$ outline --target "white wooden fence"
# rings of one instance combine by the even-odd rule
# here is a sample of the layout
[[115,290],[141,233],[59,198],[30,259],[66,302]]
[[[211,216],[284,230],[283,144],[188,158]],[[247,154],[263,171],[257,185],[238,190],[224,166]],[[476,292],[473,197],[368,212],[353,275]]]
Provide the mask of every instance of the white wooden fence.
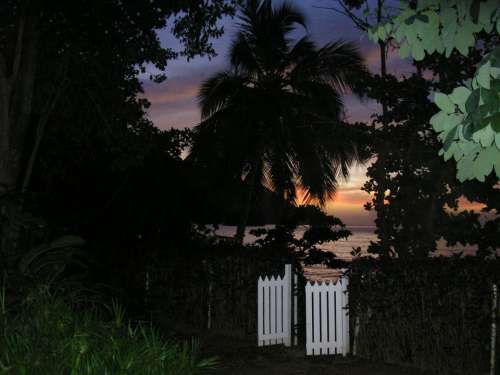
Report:
[[349,350],[349,317],[347,308],[348,300],[347,288],[348,278],[341,278],[335,283],[331,282],[317,283],[308,282],[306,285],[306,351],[307,355],[341,354],[346,355]]
[[259,277],[258,282],[258,301],[257,305],[258,309],[258,346],[262,346],[278,344],[283,344],[290,347],[292,334],[291,325],[292,299],[292,275],[291,264],[285,266],[285,275],[282,277]]

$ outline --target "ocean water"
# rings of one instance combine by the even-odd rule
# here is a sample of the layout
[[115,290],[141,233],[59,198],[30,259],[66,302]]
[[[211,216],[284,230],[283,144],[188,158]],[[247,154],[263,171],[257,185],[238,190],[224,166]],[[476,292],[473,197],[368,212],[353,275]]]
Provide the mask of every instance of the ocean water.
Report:
[[[319,247],[323,250],[335,253],[338,258],[345,260],[352,260],[351,251],[355,248],[360,247],[362,251],[362,255],[368,255],[367,250],[371,241],[375,242],[377,239],[374,226],[348,226],[347,228],[352,232],[351,236],[345,239],[334,242],[326,243]],[[305,276],[311,280],[322,280],[335,279],[339,276],[339,272],[322,266],[314,266],[312,267],[305,267]],[[447,247],[444,239],[437,242],[437,250],[434,256],[449,256],[461,252],[465,254],[473,254],[476,250],[472,247],[457,246],[451,247]],[[220,226],[216,232],[217,235],[231,237],[235,235],[236,231],[236,226]],[[249,233],[252,229],[261,228],[252,226],[247,228],[244,243],[251,243],[255,241],[256,237]],[[295,236],[301,237],[307,228],[307,226],[300,226],[296,229]],[[263,228],[271,229],[274,225],[268,225]]]

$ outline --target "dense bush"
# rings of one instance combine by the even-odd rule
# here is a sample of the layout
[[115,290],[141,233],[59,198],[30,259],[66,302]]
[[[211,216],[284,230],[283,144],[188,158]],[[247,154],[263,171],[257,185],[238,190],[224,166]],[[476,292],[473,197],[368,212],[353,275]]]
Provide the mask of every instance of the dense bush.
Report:
[[124,310],[116,304],[110,306],[110,319],[105,319],[104,314],[93,311],[75,311],[61,297],[53,296],[46,288],[37,290],[28,295],[21,305],[10,306],[4,292],[0,297],[0,374],[28,374],[32,375],[63,374],[150,374],[187,375],[199,373],[212,367],[215,363],[214,359],[196,360],[193,345],[180,345],[164,341],[151,326],[138,324],[133,325],[124,321]]
[[273,248],[266,246],[242,246],[231,240],[207,239],[200,241],[192,241],[190,248],[173,249],[166,254],[157,254],[148,265],[148,290],[145,297],[147,309],[151,312],[150,317],[164,330],[175,331],[180,334],[197,334],[208,330],[242,335],[256,332],[257,310],[256,306],[257,278],[263,274],[279,274],[284,272],[284,264],[293,261],[291,253],[285,248]]
[[362,259],[353,262],[350,272],[350,299],[351,323],[358,322],[359,326],[355,346],[360,356],[387,362],[411,365],[441,374],[476,374],[486,372],[489,362],[491,311],[491,284],[500,281],[500,259],[483,260],[472,257],[464,258],[432,258],[421,260],[404,260],[392,259],[388,260]]

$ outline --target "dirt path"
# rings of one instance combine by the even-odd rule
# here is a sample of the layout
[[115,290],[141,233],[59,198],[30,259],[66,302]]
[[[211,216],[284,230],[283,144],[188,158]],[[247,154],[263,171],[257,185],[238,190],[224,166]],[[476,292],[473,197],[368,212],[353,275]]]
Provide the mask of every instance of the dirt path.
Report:
[[215,372],[221,375],[423,375],[419,371],[411,369],[369,362],[350,357],[332,356],[306,357],[303,347],[286,348],[282,346],[278,346],[259,348],[252,342],[239,340],[229,337],[208,340],[204,344],[207,354],[219,356],[220,364]]

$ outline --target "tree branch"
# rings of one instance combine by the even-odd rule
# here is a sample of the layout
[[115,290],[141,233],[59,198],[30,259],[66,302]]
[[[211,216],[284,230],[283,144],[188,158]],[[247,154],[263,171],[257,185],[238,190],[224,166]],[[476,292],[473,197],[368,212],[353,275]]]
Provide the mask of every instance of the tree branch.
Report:
[[314,8],[331,10],[336,12],[351,19],[355,24],[358,28],[364,31],[367,31],[371,26],[368,22],[364,20],[359,17],[346,6],[345,5],[341,0],[336,1],[342,8],[343,9],[339,9],[335,7],[313,6],[316,7]]
[[[2,53],[0,53],[0,185],[9,185],[9,156],[10,134],[9,111],[10,104],[9,91],[10,91],[6,75],[6,66],[5,59]],[[0,186],[0,192],[4,189]]]
[[54,110],[56,105],[69,83],[68,79],[66,77],[66,64],[63,62],[60,75],[58,79],[60,83],[56,89],[51,99],[47,100],[45,107],[38,122],[35,137],[35,142],[30,155],[27,165],[21,188],[21,193],[25,193],[31,179],[33,169],[43,137],[45,133],[46,126],[51,115]]
[[13,88],[13,84],[16,80],[20,69],[22,56],[24,33],[25,30],[26,16],[25,12],[29,3],[29,0],[24,2],[20,7],[19,23],[17,33],[16,43],[12,67],[12,71],[10,79],[10,84]]

